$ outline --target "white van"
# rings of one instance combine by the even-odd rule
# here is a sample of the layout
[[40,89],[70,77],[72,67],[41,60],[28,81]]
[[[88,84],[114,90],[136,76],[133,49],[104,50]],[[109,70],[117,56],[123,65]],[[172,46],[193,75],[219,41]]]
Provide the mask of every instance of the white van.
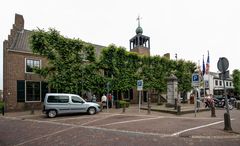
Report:
[[96,103],[88,102],[87,102],[79,96],[74,94],[55,93],[47,93],[45,97],[43,109],[43,112],[48,115],[47,116],[51,118],[55,117],[60,114],[77,113],[86,113],[86,112],[91,115],[92,115],[100,111],[100,105]]

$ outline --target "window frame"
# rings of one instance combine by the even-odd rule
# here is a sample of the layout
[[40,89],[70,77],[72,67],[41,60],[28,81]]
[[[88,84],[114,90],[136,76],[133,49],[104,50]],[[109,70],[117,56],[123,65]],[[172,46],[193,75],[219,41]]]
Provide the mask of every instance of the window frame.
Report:
[[217,80],[215,80],[215,86],[219,86],[219,81]]
[[[71,96],[71,102],[74,103],[84,103],[84,100],[81,98],[77,96]],[[81,100],[78,102],[74,102],[74,98],[77,98]]]
[[[42,91],[41,86],[41,81],[27,80],[25,80],[25,103],[30,103],[41,102],[41,97],[42,99],[41,94],[41,89]],[[39,89],[40,87],[39,92],[39,98],[40,96],[39,100],[31,101],[27,100],[27,82],[35,82],[39,83]]]
[[222,86],[222,81],[219,81],[219,86]]
[[25,73],[34,74],[36,73],[32,72],[28,72],[27,69],[28,63],[27,65],[28,60],[32,61],[33,63],[33,67],[35,67],[34,62],[37,61],[39,62],[39,68],[41,68],[42,64],[42,63],[41,59],[27,58],[25,58]]

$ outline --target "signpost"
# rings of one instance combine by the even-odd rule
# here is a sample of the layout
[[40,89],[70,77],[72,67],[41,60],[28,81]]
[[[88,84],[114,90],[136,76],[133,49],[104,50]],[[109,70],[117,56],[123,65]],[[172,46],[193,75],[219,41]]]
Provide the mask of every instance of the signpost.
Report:
[[227,113],[224,114],[224,124],[225,122],[224,126],[225,124],[224,130],[228,130],[230,131],[232,130],[231,125],[231,121],[230,117],[229,108],[226,92],[225,81],[225,79],[229,77],[229,71],[227,71],[228,67],[229,67],[229,63],[227,58],[223,57],[220,57],[217,64],[218,69],[221,73],[220,72],[219,77],[223,80],[224,90],[225,101],[226,109]]
[[197,73],[193,73],[192,76],[192,86],[195,87],[199,87],[200,83],[199,78],[199,74]]
[[108,105],[109,107],[108,101],[109,103],[108,99],[109,100],[108,98],[109,94],[109,90],[110,84],[111,83],[107,82],[107,112],[109,112],[109,108]]
[[194,92],[195,96],[194,100],[195,108],[195,116],[196,118],[197,106],[197,91],[198,93],[197,88],[198,88],[200,84],[200,80],[198,72],[194,72],[192,75],[192,85],[194,88]]
[[140,114],[141,102],[141,92],[143,89],[143,80],[138,80],[137,83],[137,91],[139,91],[139,112]]

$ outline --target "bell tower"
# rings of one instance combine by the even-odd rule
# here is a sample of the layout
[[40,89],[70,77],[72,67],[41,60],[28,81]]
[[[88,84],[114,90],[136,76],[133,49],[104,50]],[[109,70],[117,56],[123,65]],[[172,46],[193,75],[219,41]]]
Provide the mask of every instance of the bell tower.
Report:
[[138,21],[138,26],[136,30],[136,35],[132,38],[130,40],[130,51],[132,52],[136,52],[141,55],[150,56],[150,37],[143,35],[142,36],[143,31],[142,27],[140,25],[140,17],[139,15],[137,19]]

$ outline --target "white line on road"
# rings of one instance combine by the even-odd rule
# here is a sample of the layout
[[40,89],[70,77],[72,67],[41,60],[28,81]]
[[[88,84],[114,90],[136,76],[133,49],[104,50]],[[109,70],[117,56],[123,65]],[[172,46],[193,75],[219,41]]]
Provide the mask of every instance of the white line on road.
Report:
[[87,122],[84,123],[80,125],[82,126],[86,125],[90,123],[91,123],[105,119],[110,117],[115,116],[114,114],[112,115],[106,116],[102,118],[94,120]]
[[82,119],[95,118],[102,117],[100,116],[90,115],[92,116],[81,117],[83,116],[78,117],[80,116],[73,117],[67,118],[69,117],[64,117],[60,119],[60,117],[58,120],[58,118],[50,120],[48,121],[54,121],[55,122],[62,121],[71,120],[78,119]]
[[142,121],[151,120],[157,119],[164,118],[164,116],[160,116],[162,117],[150,118],[141,119],[133,120],[126,121],[116,122],[107,124],[99,125],[95,125],[98,126],[107,126],[111,125],[120,124],[134,122],[138,122]]
[[[223,121],[219,121],[217,122],[216,122],[204,125],[191,128],[180,131],[172,134],[171,136],[177,136],[181,134],[182,133],[194,130],[206,127],[218,124],[225,122]],[[235,119],[230,119],[233,120]]]

